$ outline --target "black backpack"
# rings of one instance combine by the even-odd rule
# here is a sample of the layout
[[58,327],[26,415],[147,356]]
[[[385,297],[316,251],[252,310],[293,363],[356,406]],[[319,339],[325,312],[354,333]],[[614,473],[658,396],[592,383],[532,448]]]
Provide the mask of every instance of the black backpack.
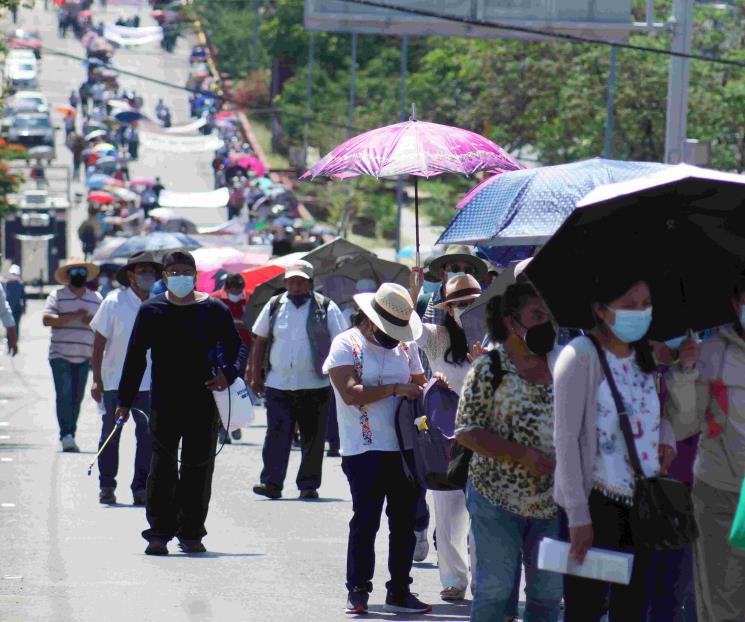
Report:
[[[453,489],[465,489],[468,477],[470,462],[474,452],[461,444],[456,440],[454,440],[451,447],[450,458],[446,474],[447,480]],[[492,374],[492,393],[497,390],[506,372],[502,369],[499,349],[495,349],[490,351],[485,355],[489,357],[490,363],[490,370]]]

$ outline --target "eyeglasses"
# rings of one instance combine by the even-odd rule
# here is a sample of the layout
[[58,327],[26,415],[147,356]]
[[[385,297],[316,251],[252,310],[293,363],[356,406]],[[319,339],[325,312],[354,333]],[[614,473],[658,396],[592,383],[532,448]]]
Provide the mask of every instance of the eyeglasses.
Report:
[[67,273],[71,276],[85,276],[89,273],[88,272],[86,268],[81,268],[77,267],[79,268],[70,268]]
[[468,264],[448,264],[448,272],[462,272],[468,275],[474,275],[476,271],[475,270],[472,265]]

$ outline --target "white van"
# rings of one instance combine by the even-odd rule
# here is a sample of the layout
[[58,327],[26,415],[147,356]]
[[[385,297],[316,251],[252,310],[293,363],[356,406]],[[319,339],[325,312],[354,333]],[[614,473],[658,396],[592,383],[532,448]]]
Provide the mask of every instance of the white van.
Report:
[[38,67],[36,59],[32,56],[31,58],[27,57],[19,58],[7,58],[5,66],[5,79],[9,89],[12,92],[23,90],[38,90]]

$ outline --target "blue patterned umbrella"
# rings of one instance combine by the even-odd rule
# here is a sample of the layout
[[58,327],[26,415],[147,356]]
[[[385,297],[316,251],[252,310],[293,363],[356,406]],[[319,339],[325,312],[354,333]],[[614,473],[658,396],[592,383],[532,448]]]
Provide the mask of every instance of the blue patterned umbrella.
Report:
[[156,253],[162,253],[167,251],[180,250],[189,250],[200,248],[201,244],[197,240],[186,234],[165,232],[154,232],[146,234],[134,236],[130,238],[120,246],[115,249],[108,258],[127,258],[140,251],[148,251]]
[[573,211],[577,202],[598,186],[627,180],[656,172],[667,166],[659,163],[618,161],[596,158],[572,163],[506,172],[487,179],[468,194],[459,205],[460,209],[438,240],[437,244],[477,244],[481,246],[534,246],[543,244]]

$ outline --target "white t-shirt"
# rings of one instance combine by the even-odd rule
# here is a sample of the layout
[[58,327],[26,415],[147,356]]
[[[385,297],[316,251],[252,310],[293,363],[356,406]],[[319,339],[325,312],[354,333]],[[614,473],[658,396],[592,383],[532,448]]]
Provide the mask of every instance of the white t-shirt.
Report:
[[[281,298],[276,313],[273,330],[273,338],[270,355],[270,369],[265,382],[266,386],[279,390],[291,391],[322,388],[330,385],[327,376],[320,376],[316,373],[307,328],[307,321],[310,308],[310,299],[298,308],[287,297],[285,292]],[[346,323],[336,303],[330,300],[327,311],[327,326],[332,339],[346,329]],[[251,330],[256,335],[263,338],[269,337],[271,301],[263,307]]]
[[[409,382],[412,375],[422,374],[423,370],[416,342],[406,343],[406,349],[400,345],[392,350],[387,350],[368,341],[356,326],[338,335],[332,343],[329,355],[322,369],[327,375],[331,369],[344,366],[353,366],[359,373],[360,361],[362,386],[375,386]],[[401,398],[392,396],[365,405],[364,412],[358,406],[346,404],[334,386],[340,439],[340,453],[345,456],[357,455],[369,451],[398,451],[399,447],[395,430],[394,420],[396,409]]]
[[[118,390],[130,337],[136,317],[142,302],[138,296],[129,288],[121,288],[112,291],[103,301],[90,323],[90,328],[94,331],[99,333],[107,339],[102,362],[102,378],[104,391],[114,391]],[[147,356],[147,366],[141,382],[139,391],[149,391],[151,380],[151,367],[150,352]]]
[[422,335],[417,341],[420,348],[426,355],[433,373],[443,373],[451,389],[460,396],[465,377],[471,365],[467,359],[459,366],[445,360],[445,355],[450,346],[450,337],[446,326],[424,323]]

